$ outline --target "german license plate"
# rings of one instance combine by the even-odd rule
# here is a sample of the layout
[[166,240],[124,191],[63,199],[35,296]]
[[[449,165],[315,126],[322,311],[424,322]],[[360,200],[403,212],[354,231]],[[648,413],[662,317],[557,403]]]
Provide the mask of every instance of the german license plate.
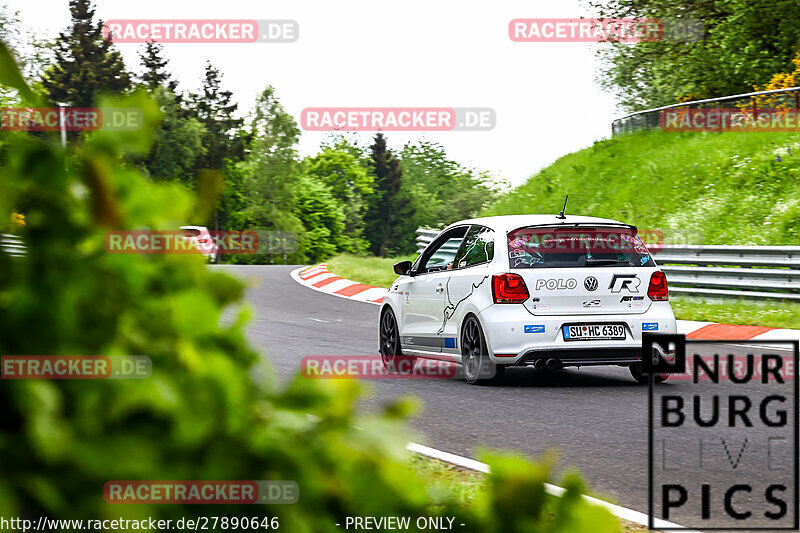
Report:
[[598,340],[624,340],[626,337],[624,325],[619,324],[579,324],[575,325],[568,325],[562,326],[563,337],[565,341]]

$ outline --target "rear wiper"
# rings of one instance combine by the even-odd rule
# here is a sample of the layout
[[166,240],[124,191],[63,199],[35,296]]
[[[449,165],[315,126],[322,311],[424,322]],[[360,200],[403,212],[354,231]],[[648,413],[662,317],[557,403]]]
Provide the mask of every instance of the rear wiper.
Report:
[[628,261],[619,260],[615,259],[605,259],[587,258],[585,265],[596,265],[600,266],[603,265],[624,264],[628,264]]

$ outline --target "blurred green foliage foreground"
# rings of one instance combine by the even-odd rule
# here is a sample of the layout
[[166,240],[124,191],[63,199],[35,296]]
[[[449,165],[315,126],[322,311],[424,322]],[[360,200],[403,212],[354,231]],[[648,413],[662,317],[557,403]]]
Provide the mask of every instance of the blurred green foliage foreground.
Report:
[[[200,255],[114,255],[103,252],[103,235],[108,229],[175,228],[209,200],[195,201],[177,187],[149,182],[125,162],[126,157],[146,151],[160,111],[142,94],[100,105],[141,108],[148,126],[138,132],[97,131],[63,149],[56,138],[24,133],[1,132],[0,220],[8,220],[12,211],[25,212],[27,224],[19,233],[29,246],[25,258],[13,260],[0,251],[0,355],[146,355],[152,359],[153,376],[143,380],[7,380],[0,382],[0,516],[34,518],[174,518],[198,516],[278,516],[281,530],[295,533],[336,531],[345,516],[451,516],[468,531],[617,531],[617,521],[605,510],[589,506],[578,496],[583,487],[575,477],[567,477],[568,494],[546,507],[544,485],[550,473],[549,463],[533,464],[513,455],[484,453],[481,458],[493,467],[485,500],[466,507],[454,498],[435,499],[422,479],[405,466],[405,420],[414,402],[401,401],[372,416],[359,415],[353,407],[363,390],[356,381],[296,379],[280,389],[262,359],[248,344],[243,331],[250,314],[242,304],[243,285],[233,277],[208,269]],[[110,505],[103,498],[103,485],[110,480],[295,480],[300,488],[299,502],[289,505]],[[49,105],[27,87],[7,50],[0,43],[0,84],[17,90],[27,106]]]

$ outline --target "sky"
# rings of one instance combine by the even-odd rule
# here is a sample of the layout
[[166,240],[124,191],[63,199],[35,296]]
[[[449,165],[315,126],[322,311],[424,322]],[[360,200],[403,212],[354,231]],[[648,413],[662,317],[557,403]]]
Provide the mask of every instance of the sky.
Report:
[[[517,43],[508,38],[508,21],[517,18],[573,18],[592,15],[580,0],[505,0],[498,2],[463,0],[346,1],[314,0],[227,0],[223,2],[172,0],[96,0],[96,15],[102,19],[292,19],[299,23],[299,38],[293,43],[210,44],[178,43],[163,45],[181,90],[197,90],[207,59],[223,72],[223,86],[232,91],[243,112],[249,109],[264,86],[273,85],[284,107],[299,120],[304,107],[489,107],[496,112],[496,125],[491,131],[387,132],[389,146],[396,149],[422,138],[442,144],[451,158],[466,166],[484,170],[515,185],[563,155],[590,145],[596,140],[610,136],[611,121],[620,114],[612,97],[597,86],[596,43]],[[42,36],[55,36],[69,25],[68,0],[6,0],[10,11],[19,11],[23,24]],[[302,155],[314,154],[329,134],[303,131],[299,148]],[[117,44],[129,68],[138,71],[140,44]],[[367,145],[372,134],[364,132],[358,136]]]

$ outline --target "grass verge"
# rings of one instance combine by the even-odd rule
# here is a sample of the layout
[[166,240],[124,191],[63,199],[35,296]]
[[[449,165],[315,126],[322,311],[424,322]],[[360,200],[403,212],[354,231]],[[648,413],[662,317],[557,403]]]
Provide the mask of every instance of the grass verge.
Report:
[[[800,304],[788,302],[754,302],[736,299],[725,300],[678,296],[673,295],[670,300],[674,311],[678,319],[795,329],[800,329]],[[358,282],[381,287],[388,287],[397,277],[392,268],[393,264],[404,259],[414,260],[416,256],[392,258],[365,257],[342,254],[328,260],[328,269],[337,275]]]
[[732,324],[762,326],[793,329],[800,329],[800,304],[789,302],[760,302],[735,299],[726,300],[681,296],[671,296],[670,301],[676,316],[680,319],[715,322]]
[[429,496],[434,505],[447,499],[454,499],[464,506],[471,507],[486,497],[486,477],[483,473],[461,468],[445,462],[415,453],[409,458],[408,467],[427,482]]
[[328,270],[341,277],[362,283],[379,287],[388,287],[399,276],[393,272],[393,264],[403,260],[416,260],[416,254],[411,256],[395,258],[386,258],[366,256],[358,256],[347,254],[340,254],[327,260]]
[[[477,505],[486,495],[487,489],[486,485],[487,475],[482,473],[458,467],[454,465],[418,454],[412,454],[407,466],[421,477],[426,480],[430,497],[435,506],[437,501],[442,501],[448,497],[454,498],[464,506],[471,507]],[[648,531],[646,527],[619,519],[621,533],[640,533]],[[548,495],[551,504],[555,502],[558,498]]]

